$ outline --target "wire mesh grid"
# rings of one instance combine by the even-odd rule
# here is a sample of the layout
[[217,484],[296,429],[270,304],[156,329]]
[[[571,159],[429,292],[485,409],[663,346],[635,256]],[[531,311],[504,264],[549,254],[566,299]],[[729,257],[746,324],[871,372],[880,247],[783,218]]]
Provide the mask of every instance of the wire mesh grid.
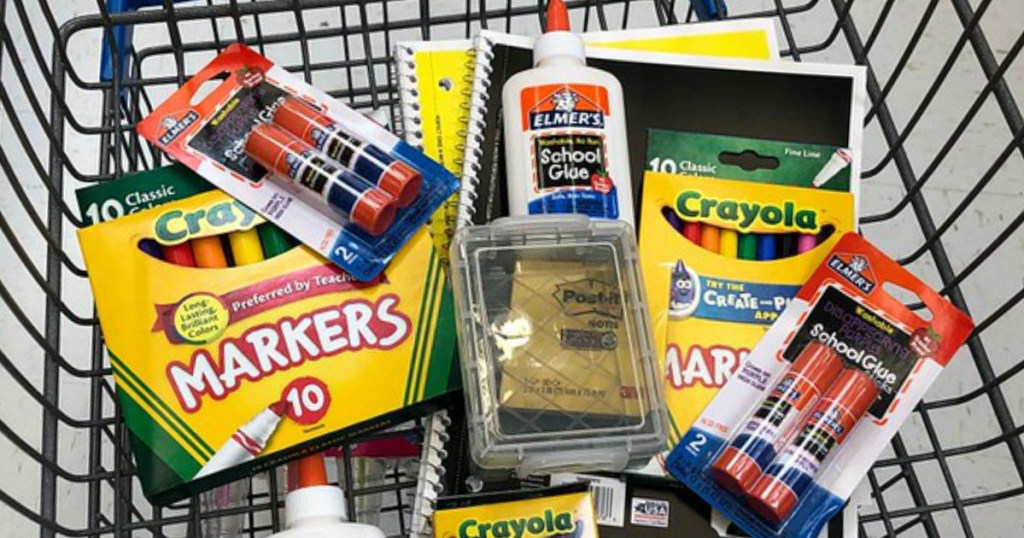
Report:
[[[277,482],[273,472],[254,482],[246,505],[217,512],[203,511],[195,499],[160,509],[145,503],[133,472],[74,231],[84,222],[71,203],[73,189],[167,162],[132,131],[135,123],[225,45],[241,39],[338,98],[362,109],[393,108],[396,98],[388,63],[393,44],[405,40],[468,37],[481,28],[536,34],[542,1],[312,0],[241,0],[141,1],[156,6],[135,11],[111,11],[104,0],[0,0],[0,242],[9,254],[0,258],[0,334],[0,515],[6,535],[77,536],[136,535],[179,536],[193,533],[202,519],[245,513],[248,537],[279,530]],[[775,20],[788,59],[860,63],[870,68],[862,214],[863,232],[973,315],[978,325],[969,343],[862,483],[860,534],[864,536],[1008,536],[1024,534],[1024,518],[1017,509],[1024,494],[1024,450],[1021,439],[1024,410],[1024,358],[1017,352],[1024,286],[1019,267],[1024,259],[1024,121],[1013,93],[1024,91],[1024,70],[1017,58],[1024,43],[1024,9],[1014,0],[730,0],[731,17],[769,16]],[[685,1],[592,0],[569,2],[576,27],[591,30],[686,22],[692,16]],[[415,486],[409,475],[395,470],[387,484],[348,496],[389,491],[390,533],[404,534],[409,509],[403,499]],[[130,24],[134,29],[134,47],[99,76],[99,48]]]

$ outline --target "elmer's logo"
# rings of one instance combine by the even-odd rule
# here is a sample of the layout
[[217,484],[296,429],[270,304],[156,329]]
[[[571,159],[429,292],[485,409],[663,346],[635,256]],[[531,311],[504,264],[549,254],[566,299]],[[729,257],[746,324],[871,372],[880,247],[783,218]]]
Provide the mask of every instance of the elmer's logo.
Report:
[[193,237],[215,235],[220,231],[230,231],[247,230],[262,222],[262,218],[240,202],[234,200],[217,203],[206,208],[199,208],[193,211],[186,211],[179,209],[172,209],[161,214],[154,223],[154,237],[159,244],[173,245],[182,243]]
[[189,110],[181,119],[177,119],[172,116],[167,116],[162,119],[160,123],[165,132],[158,138],[159,145],[167,145],[181,135],[185,130],[199,119],[199,114],[193,110]]
[[838,254],[833,254],[828,262],[828,266],[860,290],[866,294],[871,293],[876,284],[876,280],[871,269],[870,264],[865,257],[860,255]]
[[691,189],[679,193],[676,202],[676,210],[683,218],[704,220],[713,219],[736,227],[739,231],[744,232],[755,226],[764,228],[797,230],[809,233],[816,233],[821,230],[818,213],[813,209],[799,207],[795,202],[787,200],[780,203],[766,203],[729,199],[719,199],[706,195],[699,190]]
[[466,519],[459,525],[458,538],[538,538],[552,536],[574,536],[579,522],[574,521],[571,512],[562,512],[555,514],[553,510],[547,508],[542,515],[486,522],[480,522],[475,519]]
[[598,86],[561,84],[528,88],[523,91],[522,100],[524,130],[533,130],[563,128],[583,128],[602,129],[605,125],[605,118],[608,108],[608,96],[606,88]]
[[621,305],[621,294],[612,286],[602,281],[594,279],[584,279],[576,281],[557,285],[554,295],[561,305],[562,309],[565,314],[574,316],[592,313],[617,319],[622,318]]

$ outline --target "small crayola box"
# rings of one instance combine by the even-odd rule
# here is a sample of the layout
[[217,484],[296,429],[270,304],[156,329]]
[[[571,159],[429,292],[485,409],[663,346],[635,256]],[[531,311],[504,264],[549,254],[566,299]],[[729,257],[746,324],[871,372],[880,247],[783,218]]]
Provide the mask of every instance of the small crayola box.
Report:
[[594,506],[588,484],[581,482],[561,486],[538,489],[476,494],[439,498],[434,516],[434,538],[598,538]]
[[[726,153],[743,153],[729,150],[748,147],[729,138],[652,131],[648,157],[657,167],[688,175],[677,175],[648,171],[644,179],[639,248],[659,356],[666,376],[665,399],[670,418],[670,446],[674,445],[749,353],[842,234],[855,228],[855,201],[849,173],[832,174],[820,189],[813,184],[815,173],[835,157],[835,149],[760,140],[753,155],[762,157],[783,147],[802,153],[814,150],[819,157],[816,165],[777,162],[776,177],[769,171],[752,172],[720,161]],[[670,136],[680,137],[674,147]]]
[[420,229],[381,274],[369,281],[359,281],[303,245],[264,260],[230,267],[212,268],[176,265],[170,253],[191,247],[198,259],[200,242],[212,240],[231,253],[237,235],[268,225],[258,214],[220,191],[209,191],[85,228],[79,234],[125,422],[130,432],[135,460],[146,497],[156,504],[166,504],[377,428],[383,428],[429,411],[457,389],[457,378],[451,375],[455,341],[450,295],[426,227]]

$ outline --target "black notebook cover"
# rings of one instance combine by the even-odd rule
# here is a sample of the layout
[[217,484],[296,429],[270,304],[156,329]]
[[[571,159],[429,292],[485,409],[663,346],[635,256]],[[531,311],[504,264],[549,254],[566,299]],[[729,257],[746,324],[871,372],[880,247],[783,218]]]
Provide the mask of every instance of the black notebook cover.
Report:
[[[708,59],[661,54],[604,49],[588,57],[588,65],[614,74],[622,84],[624,93],[634,204],[640,204],[648,130],[653,128],[846,147],[859,146],[860,129],[851,127],[851,118],[860,118],[862,71],[851,66],[794,66],[787,62],[757,62],[746,60],[719,60],[710,65]],[[504,84],[513,75],[532,67],[532,50],[506,41],[520,43],[522,39],[483,31],[478,39],[477,62],[485,62],[485,69],[477,68],[477,80],[475,102],[483,100],[485,106],[474,109],[471,122],[479,126],[479,136],[467,141],[467,161],[476,163],[465,172],[477,176],[462,181],[473,183],[472,224],[481,224],[508,214],[506,169],[504,159],[501,95]]]

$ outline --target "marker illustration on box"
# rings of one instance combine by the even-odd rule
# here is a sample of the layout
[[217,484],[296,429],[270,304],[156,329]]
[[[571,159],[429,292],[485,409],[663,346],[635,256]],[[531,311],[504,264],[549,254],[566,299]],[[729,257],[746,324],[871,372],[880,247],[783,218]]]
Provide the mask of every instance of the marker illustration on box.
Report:
[[283,400],[274,403],[262,410],[251,420],[239,428],[219,450],[208,461],[193,478],[200,478],[254,459],[261,454],[280,423],[285,411],[286,404]]
[[849,166],[853,158],[851,151],[845,148],[838,148],[821,170],[815,176],[812,181],[812,185],[816,188],[821,188],[845,169]]

